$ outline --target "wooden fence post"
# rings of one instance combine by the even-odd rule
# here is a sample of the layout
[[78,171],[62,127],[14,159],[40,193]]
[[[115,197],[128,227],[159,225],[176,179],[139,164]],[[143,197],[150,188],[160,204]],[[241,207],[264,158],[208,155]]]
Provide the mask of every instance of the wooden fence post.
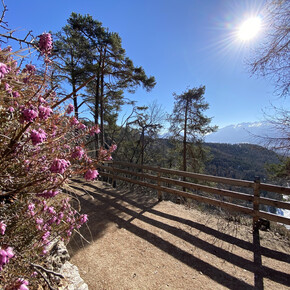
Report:
[[[157,183],[158,187],[158,201],[162,201],[162,191],[160,190],[161,182],[160,180],[161,174],[159,170],[157,175],[158,177]],[[157,168],[160,169],[160,166]]]
[[116,188],[116,182],[115,175],[114,166],[114,162],[112,162],[112,184],[113,188]]
[[256,177],[254,181],[254,191],[253,208],[253,230],[255,231],[259,229],[258,223],[259,219],[259,207],[260,189],[260,178],[258,177]]

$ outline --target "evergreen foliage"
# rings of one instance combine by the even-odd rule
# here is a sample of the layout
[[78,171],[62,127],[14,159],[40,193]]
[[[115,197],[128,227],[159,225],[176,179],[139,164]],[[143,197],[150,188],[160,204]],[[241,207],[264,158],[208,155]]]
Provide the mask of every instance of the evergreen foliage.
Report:
[[[59,37],[59,43],[57,47],[63,50],[65,55],[72,59],[75,54],[81,57],[80,61],[76,61],[65,67],[63,72],[69,75],[78,75],[78,72],[85,72],[82,77],[95,76],[95,80],[91,82],[87,88],[87,94],[85,99],[94,118],[95,125],[100,125],[101,135],[100,133],[100,141],[96,134],[96,148],[105,146],[105,132],[104,128],[105,124],[114,126],[116,122],[121,106],[125,103],[124,91],[134,93],[137,87],[141,86],[148,91],[152,89],[156,83],[154,77],[148,77],[142,67],[134,65],[132,60],[126,56],[126,52],[122,45],[121,37],[116,32],[109,32],[108,28],[103,27],[101,22],[94,19],[89,15],[84,15],[72,13],[68,21],[68,25],[64,27],[62,35],[69,31],[70,37]],[[73,45],[81,40],[83,44],[78,47]],[[74,51],[71,53],[71,46],[74,46]],[[64,41],[70,44],[62,43]]]
[[[202,139],[205,134],[216,131],[216,127],[210,125],[211,119],[203,114],[209,108],[209,104],[204,100],[205,86],[202,87],[190,89],[180,95],[174,94],[175,98],[175,102],[173,112],[169,118],[171,126],[170,130],[173,140],[182,140],[183,144],[182,153],[183,156],[182,169],[187,172],[187,159],[193,159],[200,160],[203,154],[203,150],[199,149],[201,144]],[[194,162],[191,164],[194,165],[198,163]],[[189,145],[189,143],[193,144],[196,146]],[[195,170],[199,170],[198,169],[195,165]]]

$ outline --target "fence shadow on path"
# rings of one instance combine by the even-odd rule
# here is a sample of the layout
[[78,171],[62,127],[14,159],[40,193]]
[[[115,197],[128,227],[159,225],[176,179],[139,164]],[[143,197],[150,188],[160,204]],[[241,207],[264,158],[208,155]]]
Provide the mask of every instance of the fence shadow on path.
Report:
[[[94,241],[101,237],[108,224],[112,222],[116,223],[118,227],[123,228],[135,235],[147,241],[183,263],[206,275],[220,284],[231,289],[263,289],[263,279],[266,278],[286,286],[290,286],[290,275],[288,274],[262,265],[261,255],[285,262],[290,264],[290,255],[260,246],[259,239],[254,237],[253,243],[243,240],[225,233],[220,232],[205,225],[197,222],[159,211],[153,208],[159,202],[151,197],[141,196],[131,192],[120,193],[112,190],[110,186],[101,189],[93,184],[85,183],[86,191],[81,184],[70,185],[81,194],[78,195],[81,206],[89,216],[89,220],[88,227],[83,227],[81,233],[88,241]],[[135,218],[145,223],[163,230],[213,255],[245,270],[252,272],[254,275],[255,286],[251,285],[198,258],[169,242],[145,229],[139,227],[132,223]],[[235,254],[216,245],[189,233],[179,228],[160,221],[151,217],[143,215],[146,211],[153,215],[184,224],[199,231],[221,240],[249,251],[253,252],[254,260],[251,261]],[[72,254],[80,250],[85,244],[83,240],[79,237],[74,237],[69,246]],[[88,193],[92,198],[88,197]]]

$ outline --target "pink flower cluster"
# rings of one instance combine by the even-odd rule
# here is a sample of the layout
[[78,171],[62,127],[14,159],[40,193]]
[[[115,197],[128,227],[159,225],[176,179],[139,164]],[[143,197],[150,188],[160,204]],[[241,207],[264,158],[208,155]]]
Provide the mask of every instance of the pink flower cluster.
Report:
[[86,214],[82,214],[79,218],[80,224],[83,224],[87,222],[88,220],[88,216]]
[[52,165],[51,163],[50,171],[53,173],[58,173],[63,174],[70,165],[70,162],[64,159],[60,159],[56,158],[53,161]]
[[4,88],[6,92],[10,94],[11,92],[12,94],[12,89],[10,85],[6,83],[4,83]]
[[12,95],[14,98],[19,98],[20,96],[19,92],[15,91],[14,92],[13,90]]
[[32,122],[38,117],[38,113],[35,107],[31,106],[28,108],[23,108],[22,111],[23,119],[28,122]]
[[30,74],[34,74],[36,71],[36,67],[35,66],[31,64],[27,64],[23,70],[24,73],[26,73],[26,72]]
[[49,55],[51,53],[52,47],[52,38],[50,33],[43,33],[43,34],[39,36],[39,48],[41,52],[41,54],[44,54]]
[[98,154],[98,158],[101,160],[105,160],[109,161],[107,160],[112,160],[112,158],[110,154],[111,153],[106,150],[102,148],[100,148]]
[[117,145],[115,144],[111,145],[111,147],[109,149],[110,154],[111,153],[115,151],[117,149]]
[[1,248],[0,251],[0,271],[2,271],[4,265],[8,263],[11,258],[15,255],[13,251],[13,248],[8,246],[8,247]]
[[71,104],[69,104],[67,108],[66,113],[69,114],[73,112],[74,110],[74,106]]
[[7,73],[9,73],[9,69],[8,68],[5,64],[1,63],[0,64],[0,79],[4,78]]
[[8,288],[10,289],[25,290],[29,290],[29,288],[27,287],[29,284],[30,283],[26,280],[22,278],[20,280],[19,278],[13,286],[13,288]]
[[37,196],[47,198],[51,198],[55,196],[60,192],[56,190],[46,190],[41,193],[37,194]]
[[41,120],[45,120],[48,119],[48,118],[51,114],[52,113],[52,109],[50,107],[46,107],[41,105],[38,107],[39,117]]
[[6,230],[6,226],[7,227],[5,223],[2,221],[0,221],[0,229],[1,235],[4,235]]
[[99,126],[97,125],[93,127],[89,130],[91,131],[89,132],[91,136],[94,136],[94,134],[99,134],[100,132]]
[[99,174],[97,170],[90,169],[85,173],[84,177],[87,181],[90,180],[94,180]]
[[85,152],[84,151],[82,147],[78,146],[77,146],[72,154],[71,158],[72,156],[72,158],[80,160],[83,156]]
[[82,130],[80,129],[86,129],[86,125],[82,124],[84,123],[79,123],[78,125],[78,129]]
[[40,127],[38,130],[38,131],[33,129],[30,134],[30,137],[32,141],[32,144],[35,145],[42,143],[46,140],[47,135],[44,130],[43,131]]
[[71,125],[78,125],[79,123],[79,121],[74,117],[73,116],[70,120]]

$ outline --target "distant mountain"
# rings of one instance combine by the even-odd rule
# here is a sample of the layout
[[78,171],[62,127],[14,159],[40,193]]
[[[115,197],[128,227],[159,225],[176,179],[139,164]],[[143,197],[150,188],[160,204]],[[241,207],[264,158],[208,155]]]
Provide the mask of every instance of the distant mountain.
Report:
[[235,125],[231,125],[221,128],[217,132],[209,134],[205,137],[205,142],[216,143],[222,143],[235,144],[244,143],[255,144],[263,146],[267,143],[267,137],[279,137],[277,133],[270,123],[266,122],[259,122],[251,123],[242,123]]

